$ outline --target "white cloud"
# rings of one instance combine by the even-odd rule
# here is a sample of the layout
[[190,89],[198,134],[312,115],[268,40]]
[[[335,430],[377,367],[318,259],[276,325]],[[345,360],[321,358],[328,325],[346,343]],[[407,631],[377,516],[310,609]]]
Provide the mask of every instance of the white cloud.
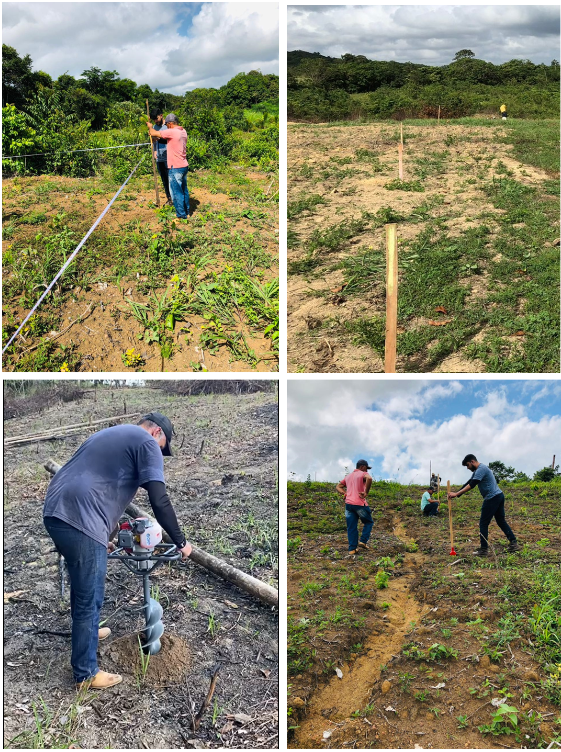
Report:
[[[274,3],[138,3],[134,2],[114,3],[85,2],[73,3],[32,2],[28,3],[3,3],[3,42],[15,48],[20,55],[30,54],[35,69],[43,70],[55,78],[66,71],[77,77],[86,69],[95,66],[105,70],[117,70],[120,75],[171,93],[181,94],[194,87],[221,86],[238,73],[258,68],[264,73],[278,73],[278,5]],[[178,32],[182,24],[188,25],[190,18],[191,24],[186,37]]]
[[[445,481],[449,479],[454,483],[463,482],[470,474],[460,465],[464,456],[472,452],[483,462],[499,460],[531,475],[550,461],[552,454],[561,452],[556,445],[561,435],[561,416],[556,414],[533,419],[531,408],[506,397],[504,389],[487,382],[487,391],[478,397],[459,382],[445,382],[435,386],[434,382],[416,381],[385,382],[346,381],[298,382],[290,381],[288,409],[288,469],[302,479],[309,473],[319,480],[339,481],[344,467],[353,467],[349,456],[360,454],[370,461],[377,457],[382,476],[395,478],[404,483],[424,483],[428,478],[429,460]],[[465,389],[465,404],[452,415],[440,419],[439,399],[458,396]]]
[[299,49],[336,57],[349,53],[379,60],[392,60],[441,65],[451,62],[455,53],[464,48],[472,49],[477,57],[498,63],[517,57],[527,58],[537,63],[548,63],[559,56],[559,7],[555,5],[514,5],[488,6],[466,5],[405,5],[397,6],[367,5],[299,6],[295,5],[288,8],[288,50]]

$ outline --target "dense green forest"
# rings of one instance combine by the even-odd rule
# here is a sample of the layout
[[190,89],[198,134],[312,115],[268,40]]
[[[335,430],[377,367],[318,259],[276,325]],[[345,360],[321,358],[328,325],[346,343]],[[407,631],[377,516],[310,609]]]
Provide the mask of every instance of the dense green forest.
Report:
[[298,50],[288,52],[288,118],[292,120],[318,122],[352,119],[423,118],[437,117],[439,105],[443,118],[454,118],[480,114],[496,114],[501,103],[507,104],[509,115],[516,117],[558,117],[560,68],[556,59],[549,65],[535,64],[528,60],[514,59],[499,65],[477,59],[472,50],[458,51],[450,64],[441,66],[371,60],[362,55],[345,54],[340,59]]
[[[2,45],[2,82],[3,156],[42,152],[54,152],[48,156],[17,160],[3,160],[3,173],[36,174],[47,172],[79,177],[92,174],[107,162],[124,176],[139,159],[132,149],[68,154],[72,150],[146,141],[146,99],[152,108],[175,112],[188,132],[187,157],[192,168],[224,164],[232,161],[269,169],[278,165],[278,76],[254,71],[238,74],[218,89],[201,88],[186,92],[184,96],[169,94],[120,76],[117,71],[105,71],[93,66],[76,78],[65,73],[55,79],[41,71],[35,71],[29,54],[21,57],[13,47]],[[150,170],[149,159],[142,169]]]

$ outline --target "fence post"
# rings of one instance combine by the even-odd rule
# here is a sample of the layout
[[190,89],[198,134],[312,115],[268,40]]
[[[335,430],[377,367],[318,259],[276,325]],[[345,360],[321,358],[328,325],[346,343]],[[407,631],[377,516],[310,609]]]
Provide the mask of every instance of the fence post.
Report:
[[397,231],[397,224],[386,224],[386,326],[385,349],[385,373],[396,373],[397,328],[397,300],[398,266]]

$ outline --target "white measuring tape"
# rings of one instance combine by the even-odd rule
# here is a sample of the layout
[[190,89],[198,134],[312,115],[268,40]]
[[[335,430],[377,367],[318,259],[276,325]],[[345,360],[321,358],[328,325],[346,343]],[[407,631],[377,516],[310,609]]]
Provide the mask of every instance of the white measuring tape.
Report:
[[83,149],[72,150],[68,151],[64,150],[42,153],[35,153],[10,156],[2,156],[2,159],[11,159],[35,156],[42,156],[54,154],[65,153],[67,154],[81,152],[88,152],[93,151],[114,149],[134,147],[147,145],[151,142],[143,142],[145,143],[123,145],[106,147],[102,147]]
[[78,252],[109,210],[119,195],[143,161],[144,157],[142,158],[113,197],[107,206],[91,227],[63,266],[49,285],[5,346],[2,351],[3,354],[21,331],[58,280],[74,259]]

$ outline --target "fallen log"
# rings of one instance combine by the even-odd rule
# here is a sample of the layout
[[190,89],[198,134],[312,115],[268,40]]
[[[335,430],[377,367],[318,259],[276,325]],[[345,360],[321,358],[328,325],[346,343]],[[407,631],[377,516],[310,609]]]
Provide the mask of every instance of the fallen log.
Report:
[[[240,570],[197,547],[193,546],[191,554],[189,558],[197,564],[254,596],[265,603],[278,607],[278,590],[250,575]],[[125,513],[132,517],[152,517],[132,503],[125,508]],[[44,468],[53,475],[61,469],[60,465],[49,458],[44,464]],[[172,542],[164,531],[163,536],[164,541]]]
[[14,437],[5,437],[3,446],[7,447],[57,438],[68,433],[77,432],[83,429],[109,422],[138,417],[141,413],[134,413],[108,417],[86,422],[53,428],[32,434]]

